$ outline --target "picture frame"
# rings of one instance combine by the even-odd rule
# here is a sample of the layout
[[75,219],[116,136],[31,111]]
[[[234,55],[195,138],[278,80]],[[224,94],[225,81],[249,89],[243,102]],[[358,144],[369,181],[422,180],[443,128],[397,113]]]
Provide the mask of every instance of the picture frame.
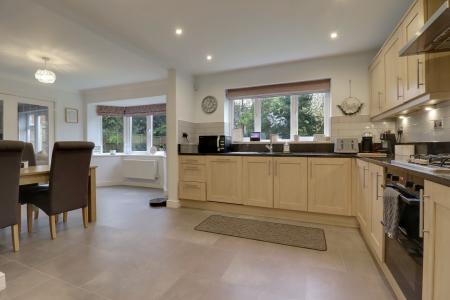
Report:
[[78,109],[72,108],[65,108],[65,121],[66,123],[70,123],[75,124],[79,122],[78,115]]

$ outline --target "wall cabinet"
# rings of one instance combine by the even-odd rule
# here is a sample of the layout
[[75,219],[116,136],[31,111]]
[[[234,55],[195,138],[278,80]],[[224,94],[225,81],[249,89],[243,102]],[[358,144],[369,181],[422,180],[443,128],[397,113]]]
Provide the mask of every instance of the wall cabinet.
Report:
[[450,188],[434,183],[425,181],[424,214],[424,247],[423,292],[423,299],[432,300],[448,299],[450,292],[450,286],[449,282],[450,274],[450,260],[449,256],[450,250],[450,235],[448,231],[450,227]]
[[274,204],[273,199],[274,199],[273,188],[274,184],[273,177],[273,159],[269,157],[243,157],[243,204],[247,205],[273,208]]
[[207,200],[221,202],[239,204],[243,204],[242,197],[242,157],[235,157],[207,156]]
[[292,210],[305,211],[307,210],[308,196],[308,159],[304,157],[288,157],[284,158],[274,158],[274,206],[275,208]]
[[376,115],[383,111],[386,106],[385,87],[385,81],[384,60],[384,56],[379,56],[376,60],[372,65],[369,71],[370,73],[371,98],[370,107],[370,115],[371,117]]
[[309,158],[309,163],[308,167],[309,171],[308,190],[308,211],[312,212],[339,215],[351,215],[351,159],[343,158]]
[[369,68],[369,72],[371,83],[370,104],[371,102],[370,116],[376,119],[385,118],[405,110],[416,109],[432,100],[444,100],[450,98],[450,54],[446,52],[434,54],[425,54],[400,57],[399,52],[416,34],[422,27],[426,21],[444,1],[440,0],[416,0],[408,10],[390,37],[383,46]]

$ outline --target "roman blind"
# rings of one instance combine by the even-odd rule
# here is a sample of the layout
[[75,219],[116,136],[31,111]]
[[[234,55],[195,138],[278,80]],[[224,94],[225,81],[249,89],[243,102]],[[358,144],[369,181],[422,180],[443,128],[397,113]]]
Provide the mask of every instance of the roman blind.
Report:
[[287,95],[309,93],[330,92],[330,79],[321,79],[319,80],[305,81],[299,82],[285,83],[268,85],[249,87],[230,89],[226,90],[226,95],[228,99],[233,100],[235,99],[250,98],[267,97],[281,95]]
[[127,107],[117,106],[111,106],[97,105],[96,109],[97,115],[102,116],[143,116],[152,115],[165,114],[166,110],[166,104],[154,104],[150,105],[130,106]]

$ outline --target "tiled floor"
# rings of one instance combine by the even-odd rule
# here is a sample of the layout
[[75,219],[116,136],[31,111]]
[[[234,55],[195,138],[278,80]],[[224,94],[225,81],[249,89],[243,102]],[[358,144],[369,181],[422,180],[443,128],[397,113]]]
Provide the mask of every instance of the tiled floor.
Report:
[[0,230],[0,271],[6,273],[7,289],[0,293],[0,300],[11,299],[43,299],[47,300],[86,299],[248,299],[256,300],[269,299],[395,299],[376,266],[357,230],[324,226],[329,251],[321,252],[195,231],[193,227],[212,213],[193,209],[153,209],[148,207],[148,199],[160,195],[157,190],[120,187],[98,189],[98,222],[87,229],[82,229],[81,212],[69,213],[69,224],[58,223],[57,240],[50,241],[47,216],[41,213],[30,236],[23,227],[21,241],[21,251],[16,254],[11,252],[10,233],[8,229]]

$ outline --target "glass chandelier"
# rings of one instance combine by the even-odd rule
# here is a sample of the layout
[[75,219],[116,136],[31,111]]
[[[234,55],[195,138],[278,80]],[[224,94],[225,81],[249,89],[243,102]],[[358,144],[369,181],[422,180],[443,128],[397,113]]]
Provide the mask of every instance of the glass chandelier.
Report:
[[52,84],[55,82],[56,78],[56,76],[54,72],[50,70],[47,69],[47,62],[51,59],[47,57],[42,57],[42,59],[44,62],[44,68],[42,69],[38,69],[35,74],[35,79],[42,83],[47,84]]

